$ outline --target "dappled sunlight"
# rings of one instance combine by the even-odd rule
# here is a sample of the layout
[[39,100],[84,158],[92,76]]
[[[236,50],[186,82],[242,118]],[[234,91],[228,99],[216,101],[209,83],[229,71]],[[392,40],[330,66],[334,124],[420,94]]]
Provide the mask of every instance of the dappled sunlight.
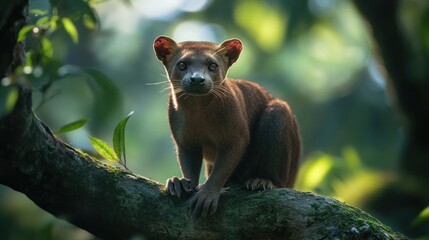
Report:
[[173,37],[177,42],[188,41],[201,41],[218,42],[222,41],[220,37],[225,35],[225,30],[220,25],[210,24],[198,21],[186,21],[178,24],[175,28],[173,32]]
[[334,197],[341,201],[354,206],[364,206],[368,199],[372,196],[377,193],[389,184],[397,180],[397,176],[395,173],[391,172],[376,171],[367,169],[364,169],[357,171],[346,178],[341,180],[335,180],[331,183],[334,190]]
[[364,65],[366,59],[368,54],[365,46],[353,45],[349,44],[341,33],[324,23],[314,25],[308,35],[303,37],[301,41],[293,43],[283,50],[276,63],[283,66],[283,72],[292,86],[306,96],[317,101],[326,101],[335,96],[337,91],[342,92],[346,89],[350,89],[353,74]]
[[151,19],[168,20],[173,18],[182,11],[187,12],[197,12],[202,10],[206,8],[210,0],[155,0],[157,1],[149,0],[132,0],[131,3],[131,8],[135,8],[141,16],[147,18]]
[[279,8],[271,5],[262,1],[252,0],[245,1],[238,1],[235,9],[234,16],[235,20],[239,26],[246,30],[254,39],[258,44],[260,48],[266,51],[275,51],[279,49],[283,42],[287,28],[287,16],[285,12],[281,12]]
[[333,158],[326,154],[317,154],[317,156],[311,157],[306,159],[300,169],[300,172],[297,180],[296,187],[301,190],[306,191],[314,191],[318,187],[319,187],[333,166],[334,162]]
[[[374,196],[380,196],[386,188],[399,180],[399,176],[397,172],[389,170],[372,169],[365,166],[357,150],[351,146],[344,146],[341,156],[335,156],[325,153],[313,153],[304,159],[303,164],[296,186],[298,190],[309,191],[320,194],[333,197],[349,205],[365,209],[371,202]],[[425,218],[415,218],[420,220]],[[421,213],[424,215],[424,211]]]
[[356,149],[350,146],[345,146],[341,157],[334,156],[324,153],[314,153],[304,159],[296,184],[296,188],[303,191],[309,191],[334,197],[339,200],[354,206],[363,206],[368,198],[387,185],[397,180],[397,175],[393,172],[370,169],[363,166],[362,161]]
[[95,5],[103,21],[101,27],[109,29],[114,29],[123,33],[129,33],[137,31],[141,24],[148,20],[160,20],[167,21],[175,18],[183,12],[196,12],[204,10],[212,0],[155,0],[157,1],[149,0],[131,0],[129,4],[125,4],[123,1],[113,0],[112,1],[108,1]]
[[167,20],[173,17],[181,11],[188,12],[196,12],[204,10],[211,1],[212,0],[155,0],[157,1],[149,0],[132,0],[132,6],[137,8],[139,13],[146,18]]

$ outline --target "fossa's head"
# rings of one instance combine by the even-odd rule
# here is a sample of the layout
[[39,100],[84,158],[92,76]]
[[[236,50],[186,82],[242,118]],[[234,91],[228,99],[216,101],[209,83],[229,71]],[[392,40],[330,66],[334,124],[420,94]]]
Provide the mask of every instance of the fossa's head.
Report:
[[160,36],[154,40],[154,48],[157,58],[162,62],[166,69],[170,81],[175,93],[183,93],[191,95],[201,96],[209,94],[215,89],[221,87],[222,82],[225,78],[229,68],[238,58],[243,47],[241,41],[237,39],[230,39],[218,44],[207,42],[185,42],[177,43],[171,38],[164,36]]

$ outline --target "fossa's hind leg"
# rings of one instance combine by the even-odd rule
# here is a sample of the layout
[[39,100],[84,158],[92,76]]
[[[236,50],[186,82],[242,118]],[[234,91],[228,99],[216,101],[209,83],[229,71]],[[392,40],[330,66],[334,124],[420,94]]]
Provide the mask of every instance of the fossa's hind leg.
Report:
[[286,102],[276,99],[268,103],[267,107],[261,115],[258,125],[254,134],[250,151],[248,156],[250,161],[247,179],[245,179],[245,186],[249,189],[255,190],[260,189],[270,189],[280,187],[285,187],[292,188],[298,171],[301,148],[300,138],[296,118]]

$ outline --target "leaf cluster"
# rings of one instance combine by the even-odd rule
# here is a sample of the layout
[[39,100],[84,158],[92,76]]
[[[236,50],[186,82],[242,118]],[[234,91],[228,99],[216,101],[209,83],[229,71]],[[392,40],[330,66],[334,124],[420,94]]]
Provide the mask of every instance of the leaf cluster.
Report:
[[114,130],[113,139],[113,148],[106,142],[101,139],[94,137],[88,137],[92,145],[97,152],[105,159],[109,161],[116,162],[123,166],[126,170],[130,171],[126,165],[127,163],[126,158],[125,135],[125,128],[128,121],[134,112],[132,111],[123,119],[118,123]]
[[93,1],[79,0],[50,0],[51,5],[50,10],[30,9],[30,19],[29,24],[25,25],[18,33],[17,41],[22,42],[26,40],[27,50],[25,64],[16,68],[13,72],[1,81],[0,100],[0,116],[7,114],[14,107],[16,99],[17,92],[14,86],[19,85],[30,86],[35,90],[42,94],[42,99],[36,109],[38,109],[47,101],[58,95],[58,92],[47,94],[53,83],[65,77],[68,72],[61,60],[56,58],[52,39],[55,34],[67,34],[75,45],[79,42],[79,32],[76,23],[80,23],[89,30],[95,29],[98,23],[98,18],[95,11],[92,7]]
[[[14,86],[21,85],[29,86],[35,91],[41,93],[41,99],[34,111],[39,110],[45,103],[58,95],[60,91],[50,92],[52,85],[59,80],[75,76],[93,80],[94,84],[88,83],[93,91],[96,101],[104,101],[110,108],[119,98],[118,91],[109,77],[95,69],[83,68],[64,64],[62,60],[56,56],[53,38],[59,34],[67,34],[73,44],[79,44],[79,30],[81,26],[93,31],[98,25],[98,17],[92,5],[100,1],[88,0],[50,0],[50,10],[30,9],[30,21],[18,33],[17,42],[27,41],[28,49],[25,64],[19,67],[3,81],[0,90],[0,116],[7,114],[12,110],[18,97],[18,89]],[[116,126],[113,136],[113,147],[100,139],[90,136],[89,139],[94,148],[104,159],[118,163],[128,169],[126,165],[125,132],[126,123],[133,113],[133,111]],[[58,134],[63,134],[81,128],[89,121],[86,117],[66,124],[54,132]],[[105,112],[104,108],[99,104],[94,108],[99,112]]]

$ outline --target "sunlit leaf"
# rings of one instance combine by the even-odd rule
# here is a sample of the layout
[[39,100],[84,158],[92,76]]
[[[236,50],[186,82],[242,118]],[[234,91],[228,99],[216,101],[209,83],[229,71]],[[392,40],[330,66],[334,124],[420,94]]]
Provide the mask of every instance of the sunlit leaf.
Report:
[[347,165],[352,169],[357,169],[361,168],[361,161],[358,153],[355,148],[351,147],[352,146],[348,146],[343,149],[343,157]]
[[85,16],[86,16],[91,20],[94,25],[94,28],[96,24],[97,26],[98,21],[97,17],[96,12],[89,4],[86,4],[83,10],[84,17]]
[[412,226],[416,226],[420,225],[420,224],[425,222],[429,222],[429,206],[427,207],[426,207],[412,223]]
[[12,111],[15,105],[19,95],[19,90],[12,86],[1,86],[0,84],[0,118],[4,116]]
[[14,108],[17,101],[18,100],[19,92],[17,88],[13,88],[9,93],[6,100],[6,108],[7,112],[11,112]]
[[[388,172],[379,172],[366,169],[355,173],[349,172],[348,176],[343,178],[339,178],[331,180],[331,184],[334,190],[334,197],[355,206],[359,206],[362,202],[367,196],[372,196],[380,191],[389,184],[393,183],[396,179],[396,175]],[[347,171],[346,169],[342,169],[342,171]]]
[[75,121],[65,125],[56,131],[54,132],[58,134],[63,133],[69,132],[80,128],[85,125],[88,121],[88,119],[82,119]]
[[49,27],[51,31],[53,31],[57,29],[59,18],[59,16],[55,15],[53,16],[52,16],[49,22]]
[[74,43],[78,43],[78,32],[73,22],[68,18],[62,18],[62,21],[64,28],[71,38],[72,39]]
[[41,18],[36,22],[36,26],[40,26],[39,27],[46,23],[48,23],[50,19],[48,16],[46,16]]
[[34,50],[29,50],[26,55],[25,64],[23,65],[28,66],[30,66],[30,68],[33,64],[33,60],[34,54],[35,56]]
[[285,12],[281,12],[278,7],[268,4],[264,1],[252,0],[246,1],[238,1],[234,13],[234,17],[238,25],[248,32],[259,45],[260,48],[267,51],[275,51],[282,45],[287,22],[287,16]]
[[96,27],[96,23],[93,20],[89,15],[85,14],[83,17],[83,22],[85,26],[87,29],[91,29],[91,30],[95,28]]
[[90,136],[88,137],[91,143],[94,148],[104,159],[115,162],[120,162],[120,160],[114,150],[104,141],[100,139],[93,137]]
[[31,15],[38,16],[43,15],[47,15],[48,13],[48,11],[47,10],[35,9],[30,9],[30,11],[29,11]]
[[124,158],[124,163],[126,163],[125,142],[125,128],[128,120],[132,115],[135,112],[131,111],[133,112],[129,113],[127,117],[120,121],[118,125],[115,128],[113,138],[113,145],[115,152],[120,159],[122,155]]
[[18,38],[17,40],[18,42],[22,42],[25,38],[28,33],[36,26],[33,25],[27,25],[25,26],[20,30],[18,34]]
[[302,187],[306,190],[314,190],[314,188],[320,184],[327,175],[332,168],[334,163],[334,162],[333,158],[329,155],[326,154],[322,155],[318,158],[312,161],[306,162],[304,167],[303,165],[303,169],[305,168],[306,173],[303,179]]
[[40,38],[40,39],[43,51],[43,54],[48,57],[52,57],[53,55],[53,50],[54,52],[52,44],[50,40],[44,37]]

